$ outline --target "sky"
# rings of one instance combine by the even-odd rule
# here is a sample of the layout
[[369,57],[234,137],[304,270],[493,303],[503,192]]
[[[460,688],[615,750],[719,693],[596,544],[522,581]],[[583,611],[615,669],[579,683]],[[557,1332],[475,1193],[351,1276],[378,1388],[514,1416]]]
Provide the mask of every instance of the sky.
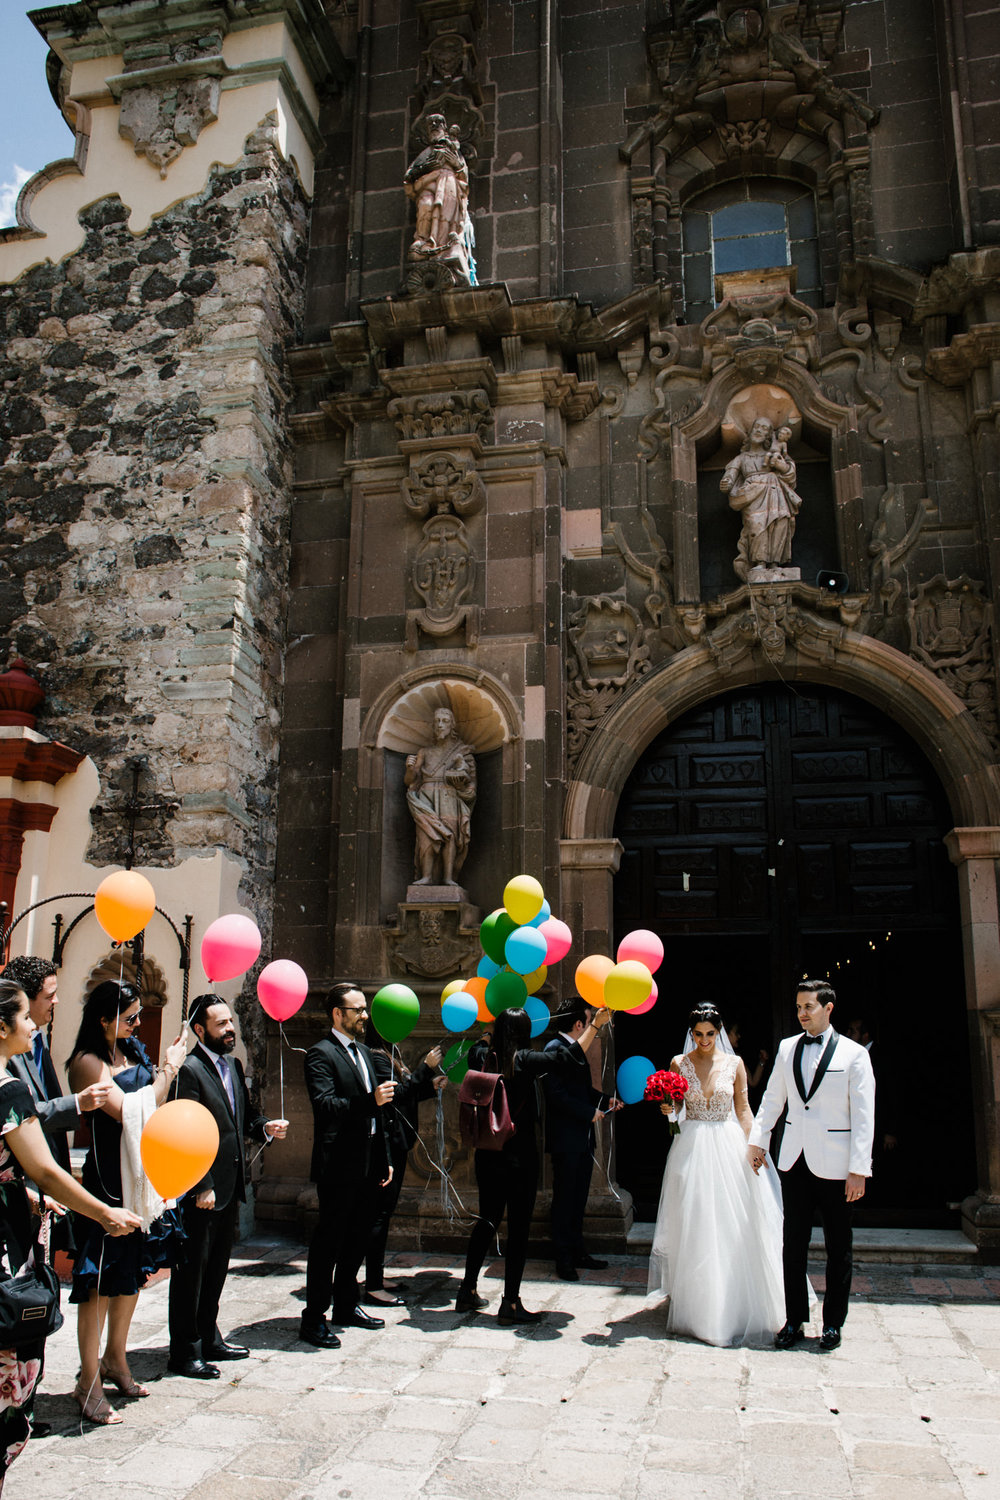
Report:
[[4,81],[0,96],[0,226],[14,224],[17,190],[26,179],[49,162],[73,154],[73,136],[50,95],[45,76],[46,44],[27,18],[27,10],[43,8],[45,0],[36,0],[29,6],[18,0],[0,0],[0,24],[4,47]]

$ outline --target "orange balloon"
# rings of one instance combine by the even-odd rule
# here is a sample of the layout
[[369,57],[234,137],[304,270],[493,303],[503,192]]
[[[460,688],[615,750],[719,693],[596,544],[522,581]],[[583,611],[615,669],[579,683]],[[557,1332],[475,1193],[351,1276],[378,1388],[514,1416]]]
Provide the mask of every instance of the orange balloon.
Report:
[[164,1199],[177,1199],[197,1184],[215,1161],[219,1148],[219,1129],[210,1111],[195,1100],[174,1099],[157,1108],[144,1126],[140,1140],[140,1152],[144,1170],[157,1193]]
[[615,966],[612,958],[602,955],[593,955],[583,958],[575,971],[575,982],[577,990],[583,1000],[588,1004],[599,1008],[605,1006],[604,987],[608,975]]
[[138,872],[122,870],[106,876],[100,883],[94,897],[95,913],[102,928],[114,942],[123,942],[135,937],[146,925],[155,911],[155,891],[149,880]]
[[474,997],[478,1006],[477,1021],[490,1024],[495,1020],[485,1003],[485,997],[488,981],[485,977],[477,976],[466,981],[462,987],[464,991]]

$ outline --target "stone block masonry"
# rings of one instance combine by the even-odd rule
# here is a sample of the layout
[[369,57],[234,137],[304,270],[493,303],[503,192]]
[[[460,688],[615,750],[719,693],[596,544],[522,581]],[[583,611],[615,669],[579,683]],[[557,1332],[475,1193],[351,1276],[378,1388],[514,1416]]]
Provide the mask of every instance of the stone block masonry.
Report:
[[[117,197],[105,197],[82,212],[84,245],[61,263],[37,266],[0,290],[3,342],[0,366],[0,502],[0,652],[20,651],[42,678],[49,697],[38,729],[94,757],[106,786],[114,786],[131,756],[147,757],[157,800],[177,802],[142,835],[136,861],[171,865],[191,853],[222,849],[244,865],[244,896],[263,926],[269,926],[288,549],[289,473],[287,347],[299,337],[307,216],[298,179],[274,147],[272,122],[266,121],[247,141],[244,157],[231,170],[214,169],[202,194],[172,207],[137,237],[127,227],[128,210]],[[122,859],[121,822],[97,819],[88,856],[96,865]]]

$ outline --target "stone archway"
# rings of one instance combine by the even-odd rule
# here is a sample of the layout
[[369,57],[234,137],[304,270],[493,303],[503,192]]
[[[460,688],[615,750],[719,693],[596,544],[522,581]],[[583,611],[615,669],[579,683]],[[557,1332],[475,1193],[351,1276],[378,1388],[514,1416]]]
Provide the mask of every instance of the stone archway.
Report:
[[1000,1246],[1000,943],[998,939],[997,862],[1000,857],[1000,772],[993,751],[969,709],[923,666],[880,642],[843,626],[838,629],[804,610],[798,613],[799,636],[777,667],[748,629],[740,649],[727,656],[717,639],[681,652],[659,671],[648,674],[602,720],[577,762],[575,778],[568,788],[562,847],[564,915],[576,933],[612,932],[612,884],[622,850],[612,834],[620,794],[638,758],[653,737],[689,709],[735,687],[778,680],[816,683],[849,692],[880,709],[916,741],[941,782],[955,825],[945,841],[958,872],[977,1147],[978,1193],[963,1205],[963,1227],[982,1249]]

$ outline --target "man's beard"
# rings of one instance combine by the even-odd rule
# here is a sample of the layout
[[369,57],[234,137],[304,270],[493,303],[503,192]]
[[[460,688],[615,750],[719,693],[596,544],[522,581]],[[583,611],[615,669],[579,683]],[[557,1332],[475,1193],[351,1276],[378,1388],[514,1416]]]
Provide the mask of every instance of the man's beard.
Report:
[[206,1034],[203,1044],[207,1049],[219,1055],[225,1055],[231,1053],[235,1047],[235,1036],[229,1037],[213,1037]]

